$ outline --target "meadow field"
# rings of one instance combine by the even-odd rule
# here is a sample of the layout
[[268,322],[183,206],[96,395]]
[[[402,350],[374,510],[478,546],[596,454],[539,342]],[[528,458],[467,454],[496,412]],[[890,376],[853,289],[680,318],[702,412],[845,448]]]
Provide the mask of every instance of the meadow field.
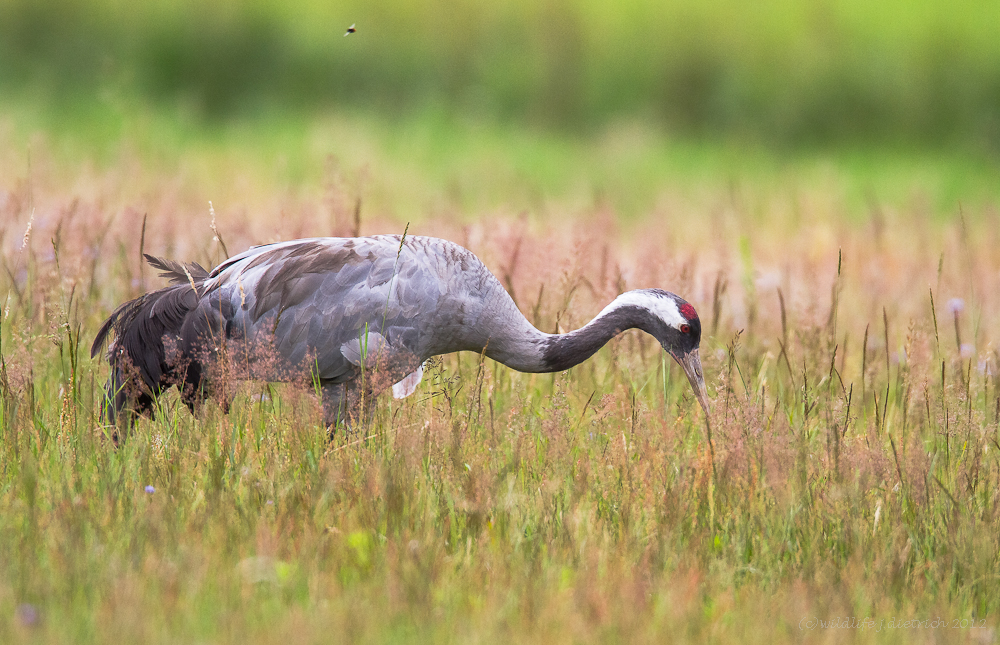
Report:
[[[658,142],[623,129],[589,143],[458,127],[444,146],[433,123],[385,124],[342,118],[318,120],[251,139],[238,127],[210,139],[177,129],[143,120],[123,125],[115,145],[94,146],[89,138],[23,128],[28,114],[3,126],[0,189],[3,296],[0,431],[0,641],[37,643],[422,642],[996,642],[1000,469],[1000,266],[996,185],[989,167],[941,157],[780,157]],[[413,398],[381,400],[372,426],[328,440],[313,392],[293,385],[246,384],[228,416],[212,403],[193,417],[173,393],[116,448],[96,416],[107,365],[88,356],[99,323],[118,303],[164,283],[140,262],[140,250],[209,265],[251,244],[311,235],[400,232],[455,239],[477,253],[509,288],[523,312],[543,331],[576,329],[622,290],[655,285],[682,294],[699,309],[704,326],[702,355],[712,400],[710,448],[703,416],[679,368],[646,335],[627,332],[573,371],[549,375],[522,375],[475,355],[447,356],[435,362]]]
[[[633,0],[361,1],[0,0],[0,643],[722,643],[996,643],[1000,600],[1000,73],[999,6],[968,0],[698,2]],[[173,391],[116,446],[98,414],[108,364],[89,350],[100,324],[120,303],[165,284],[142,260],[142,252],[212,266],[251,245],[309,236],[399,233],[445,237],[473,250],[506,286],[527,318],[547,333],[579,328],[623,290],[659,286],[690,300],[703,322],[701,354],[712,405],[707,420],[679,367],[643,333],[624,333],[583,364],[562,374],[523,375],[474,354],[435,359],[412,398],[380,400],[371,425],[329,437],[313,389],[297,384],[242,383],[229,415],[212,401],[193,416]]]

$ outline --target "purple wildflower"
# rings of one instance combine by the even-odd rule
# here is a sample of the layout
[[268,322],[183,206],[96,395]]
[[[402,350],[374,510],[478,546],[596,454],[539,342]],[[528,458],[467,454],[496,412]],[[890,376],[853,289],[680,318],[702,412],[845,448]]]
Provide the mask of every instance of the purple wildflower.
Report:
[[27,603],[17,605],[15,612],[16,618],[21,625],[28,627],[34,627],[38,625],[41,617],[38,608],[31,604]]

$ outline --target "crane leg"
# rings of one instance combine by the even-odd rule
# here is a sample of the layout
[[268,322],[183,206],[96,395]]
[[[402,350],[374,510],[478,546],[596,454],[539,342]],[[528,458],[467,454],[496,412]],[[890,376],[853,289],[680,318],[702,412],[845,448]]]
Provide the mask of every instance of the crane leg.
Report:
[[351,430],[368,426],[373,420],[375,408],[374,403],[375,395],[369,390],[365,391],[363,396],[360,388],[352,383],[353,382],[334,384],[330,383],[321,385],[324,421],[330,430],[331,436],[340,426]]

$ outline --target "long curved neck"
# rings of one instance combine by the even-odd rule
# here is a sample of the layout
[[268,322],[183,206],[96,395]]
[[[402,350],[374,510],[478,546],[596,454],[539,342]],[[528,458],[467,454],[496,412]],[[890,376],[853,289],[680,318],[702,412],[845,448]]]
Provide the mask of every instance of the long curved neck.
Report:
[[536,329],[523,316],[503,338],[494,337],[486,349],[486,355],[518,371],[535,373],[561,371],[579,364],[589,358],[614,337],[625,330],[635,328],[651,331],[652,314],[645,308],[628,303],[620,302],[620,298],[609,305],[587,325],[575,331],[563,334],[546,334]]
[[614,337],[627,329],[638,328],[648,331],[651,314],[645,309],[632,305],[617,305],[613,303],[583,328],[572,332],[550,336],[544,352],[546,367],[545,371],[562,371],[579,364],[589,358]]

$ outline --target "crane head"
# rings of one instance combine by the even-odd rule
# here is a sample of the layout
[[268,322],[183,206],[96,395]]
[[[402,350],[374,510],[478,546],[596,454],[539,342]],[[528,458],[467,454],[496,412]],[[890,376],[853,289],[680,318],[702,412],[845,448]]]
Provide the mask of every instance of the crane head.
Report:
[[700,404],[708,416],[710,408],[699,352],[701,336],[701,324],[697,313],[692,305],[682,301],[678,307],[679,313],[683,317],[683,321],[676,325],[667,325],[666,339],[661,339],[661,345],[682,367],[689,381]]
[[683,299],[671,293],[656,289],[639,291],[640,295],[636,300],[641,300],[656,321],[646,331],[656,338],[666,352],[672,356],[683,369],[703,410],[708,416],[710,408],[699,352],[702,328],[699,317],[694,307]]

